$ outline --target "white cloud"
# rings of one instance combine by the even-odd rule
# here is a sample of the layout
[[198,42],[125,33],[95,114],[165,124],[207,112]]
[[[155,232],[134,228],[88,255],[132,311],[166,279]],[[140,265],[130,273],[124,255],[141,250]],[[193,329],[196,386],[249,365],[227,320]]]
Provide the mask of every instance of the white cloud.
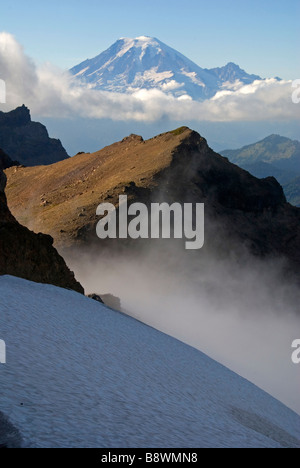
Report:
[[227,81],[222,84],[222,88],[229,90],[236,90],[242,87],[243,85],[243,83],[239,80],[238,79],[234,81],[236,82],[231,83],[230,81]]
[[179,83],[174,80],[171,80],[171,81],[164,83],[161,85],[161,89],[164,91],[169,91],[174,90],[180,88],[184,86],[184,83]]
[[24,103],[37,115],[47,117],[69,117],[76,116],[96,118],[109,118],[115,120],[126,120],[131,119],[143,121],[154,121],[163,117],[168,117],[173,120],[243,121],[276,120],[300,120],[299,107],[292,102],[292,82],[272,79],[257,81],[250,85],[237,86],[230,90],[224,90],[217,93],[212,99],[201,102],[197,102],[190,99],[176,98],[160,89],[144,90],[132,90],[127,94],[114,93],[97,90],[81,86],[75,78],[69,74],[47,64],[38,68],[31,59],[26,56],[21,46],[12,35],[5,33],[0,33],[0,78],[6,81],[7,95],[7,106],[11,109]]

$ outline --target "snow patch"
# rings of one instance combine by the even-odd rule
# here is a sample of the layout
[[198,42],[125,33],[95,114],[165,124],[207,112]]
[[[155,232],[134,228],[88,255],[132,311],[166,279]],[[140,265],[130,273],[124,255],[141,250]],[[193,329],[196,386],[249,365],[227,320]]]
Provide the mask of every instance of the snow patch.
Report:
[[195,84],[201,87],[205,87],[205,84],[197,77],[197,73],[195,72],[189,72],[182,68],[181,71],[183,75],[189,78]]
[[85,72],[89,70],[89,67],[87,67],[78,72],[75,76],[79,76],[84,74]]
[[142,86],[146,82],[151,82],[155,84],[156,85],[160,83],[165,80],[169,79],[173,77],[173,72],[171,71],[159,72],[158,73],[157,68],[153,68],[149,70],[148,70],[143,73],[141,73],[137,74],[133,83],[133,86]]
[[40,447],[102,447],[106,448],[149,447],[155,448],[234,447],[298,447],[300,437],[300,417],[261,390],[198,351],[137,321],[73,292],[6,276],[0,277],[1,317],[0,335],[7,341],[8,363],[0,367],[0,411],[7,415],[16,429],[20,431],[25,446]]

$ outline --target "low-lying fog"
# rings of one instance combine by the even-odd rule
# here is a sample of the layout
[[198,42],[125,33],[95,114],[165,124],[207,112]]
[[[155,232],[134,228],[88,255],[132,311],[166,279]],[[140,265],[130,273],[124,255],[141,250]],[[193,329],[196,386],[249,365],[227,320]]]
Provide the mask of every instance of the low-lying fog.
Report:
[[292,341],[300,337],[299,288],[283,275],[281,262],[256,260],[249,256],[239,260],[233,256],[230,260],[223,260],[214,255],[203,255],[200,261],[198,254],[154,247],[146,252],[117,255],[101,255],[95,251],[67,258],[69,264],[88,293],[112,293],[121,299],[122,309],[132,316],[202,351],[254,383],[286,404],[300,414],[299,386],[300,382],[300,365],[292,364]]

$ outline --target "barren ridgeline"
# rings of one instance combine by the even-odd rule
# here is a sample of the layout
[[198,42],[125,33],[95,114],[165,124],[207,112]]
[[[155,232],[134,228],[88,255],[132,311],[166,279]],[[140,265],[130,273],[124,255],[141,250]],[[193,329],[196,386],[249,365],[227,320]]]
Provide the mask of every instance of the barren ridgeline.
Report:
[[[300,210],[288,204],[279,183],[273,178],[258,180],[211,150],[199,134],[184,127],[146,141],[135,135],[93,154],[81,154],[48,167],[11,168],[6,171],[8,179],[7,193],[9,206],[17,219],[31,229],[51,234],[59,251],[63,254],[88,293],[111,293],[120,298],[123,311],[200,349],[248,378],[299,411],[296,370],[291,361],[291,343],[296,337],[294,331],[299,328],[298,306],[299,302],[299,270]],[[153,202],[178,203],[205,203],[205,243],[203,249],[186,251],[182,239],[114,239],[100,240],[95,233],[100,217],[95,214],[100,203],[109,203],[118,207],[119,195],[128,197],[129,204],[140,202],[149,207]]]

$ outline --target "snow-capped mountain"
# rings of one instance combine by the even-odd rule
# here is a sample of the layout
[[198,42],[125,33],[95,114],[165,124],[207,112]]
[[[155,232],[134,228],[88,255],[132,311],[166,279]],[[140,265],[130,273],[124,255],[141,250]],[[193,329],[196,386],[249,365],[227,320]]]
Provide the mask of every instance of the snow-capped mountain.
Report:
[[250,84],[256,80],[261,80],[260,76],[252,74],[250,75],[244,70],[243,70],[237,65],[235,63],[229,62],[226,66],[220,67],[215,68],[207,70],[207,71],[216,75],[219,81],[220,86],[224,84],[228,87],[236,82],[240,82],[244,84]]
[[137,38],[121,38],[108,49],[96,57],[85,61],[71,69],[71,73],[80,78],[91,87],[108,91],[125,93],[141,89],[157,89],[183,99],[189,99],[200,100],[214,96],[219,90],[230,89],[242,83],[246,85],[261,77],[254,75],[250,75],[231,62],[222,68],[204,69],[199,66],[177,51],[155,38],[142,36]]
[[[300,447],[300,417],[269,395],[200,352],[129,317],[111,310],[100,304],[77,293],[52,286],[33,283],[13,277],[1,276],[0,281],[0,338],[6,342],[7,363],[0,365],[0,445],[17,445],[22,437],[24,447],[60,447],[145,448],[252,447]],[[9,419],[10,425],[1,423]]]

